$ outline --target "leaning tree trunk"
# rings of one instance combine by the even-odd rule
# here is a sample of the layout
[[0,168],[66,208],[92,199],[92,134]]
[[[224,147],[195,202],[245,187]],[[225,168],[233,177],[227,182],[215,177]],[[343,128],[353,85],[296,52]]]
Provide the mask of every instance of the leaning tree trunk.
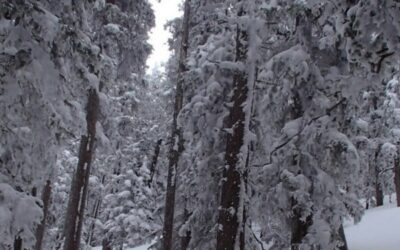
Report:
[[36,241],[35,250],[42,250],[43,241],[45,230],[47,218],[48,218],[50,202],[51,194],[52,187],[51,189],[51,181],[47,180],[46,184],[42,192],[43,210],[43,216],[42,220],[40,224],[36,230]]
[[181,131],[177,123],[177,119],[183,105],[183,93],[184,73],[186,70],[186,62],[188,46],[189,32],[190,2],[190,0],[186,0],[184,14],[182,32],[183,30],[179,59],[178,78],[176,86],[176,90],[174,110],[172,129],[171,136],[169,158],[168,170],[167,185],[164,216],[163,233],[162,245],[164,250],[172,250],[173,226],[175,207],[175,197],[177,174],[177,169],[180,156],[183,149],[183,140]]
[[[245,123],[246,115],[244,108],[247,100],[248,92],[248,88],[247,75],[243,72],[238,72],[234,75],[233,82],[233,95],[231,100],[233,105],[230,110],[227,122],[227,127],[232,129],[232,133],[228,134],[227,138],[225,156],[224,160],[226,167],[223,172],[223,181],[220,198],[220,207],[218,217],[217,250],[231,250],[235,249],[236,242],[239,240],[237,236],[240,229],[239,217],[241,189],[243,179],[242,170],[240,166],[240,158],[241,149],[244,144]],[[237,25],[236,40],[236,62],[246,63],[247,54],[248,48],[247,44],[248,36],[247,31]],[[242,5],[238,13],[239,17],[245,15],[244,6]],[[237,2],[243,2],[240,0]]]
[[78,165],[73,177],[65,219],[64,232],[64,250],[79,250],[83,219],[88,189],[88,183],[93,153],[94,153],[95,141],[96,125],[99,109],[99,100],[97,92],[95,89],[90,89],[88,93],[88,102],[86,108],[87,113],[86,117],[87,127],[87,135],[82,136],[80,144]]

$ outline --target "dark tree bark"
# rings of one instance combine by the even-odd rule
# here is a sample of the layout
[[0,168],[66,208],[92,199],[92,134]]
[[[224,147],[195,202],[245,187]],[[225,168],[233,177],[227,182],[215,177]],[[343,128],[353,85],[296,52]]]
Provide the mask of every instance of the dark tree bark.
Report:
[[102,250],[112,250],[112,248],[108,239],[106,239],[106,238],[102,240]]
[[42,247],[44,235],[46,227],[46,222],[48,217],[49,211],[50,202],[51,194],[52,189],[50,180],[47,180],[46,184],[42,192],[42,196],[41,198],[43,202],[43,218],[41,222],[41,223],[36,230],[36,242],[35,249],[38,250],[42,250]]
[[[307,234],[309,228],[312,224],[312,216],[308,216],[304,222],[301,218],[302,218],[301,210],[299,209],[294,209],[294,213],[291,222],[291,250],[297,250],[301,249],[299,248],[304,238]],[[292,207],[296,206],[297,203],[293,198],[292,203]]]
[[22,239],[20,237],[16,237],[14,241],[14,247],[13,245],[14,250],[23,250],[22,245]]
[[153,180],[156,169],[157,164],[160,151],[160,148],[162,143],[162,139],[159,139],[156,144],[154,151],[154,155],[153,155],[150,167],[150,179],[148,185],[150,187]]
[[[238,214],[240,202],[241,185],[243,180],[240,166],[239,165],[239,155],[244,142],[245,118],[245,112],[243,109],[246,103],[248,94],[247,75],[243,72],[238,72],[234,75],[233,82],[234,89],[232,99],[233,106],[230,110],[227,122],[227,127],[232,128],[233,132],[228,134],[227,139],[225,155],[225,163],[226,167],[223,172],[223,180],[221,191],[221,196],[220,207],[218,217],[219,230],[217,232],[217,250],[233,250],[237,240],[237,235],[240,225],[239,226]],[[241,62],[246,63],[246,60],[248,48],[246,42],[248,39],[247,31],[241,29],[238,24],[236,36],[236,62]],[[243,4],[238,13],[239,17],[245,15]]]
[[90,89],[88,93],[88,102],[86,108],[87,113],[86,117],[87,127],[87,135],[82,136],[80,144],[78,165],[72,181],[65,221],[64,230],[64,250],[79,250],[83,219],[88,189],[88,182],[95,143],[96,124],[99,110],[99,98],[96,90]]
[[398,155],[395,160],[394,167],[394,179],[396,194],[397,203],[397,207],[400,207],[400,154],[400,150],[398,149],[397,151]]
[[346,237],[344,232],[344,228],[342,223],[339,229],[339,237],[342,242],[343,245],[338,248],[340,250],[348,250],[348,247]]
[[382,188],[379,182],[376,182],[375,186],[376,196],[376,206],[383,206],[383,201],[384,197]]
[[165,205],[162,244],[164,250],[172,250],[173,244],[172,245],[175,205],[175,196],[178,164],[181,153],[183,150],[183,140],[181,131],[177,123],[177,119],[183,105],[183,95],[184,73],[186,70],[186,62],[188,46],[189,32],[190,4],[190,0],[186,0],[183,21],[182,34],[182,38],[179,59],[178,78],[176,86],[176,90],[173,120],[170,142],[170,146],[168,170],[167,185]]
[[378,146],[377,152],[376,150],[375,155],[374,161],[375,167],[375,190],[376,206],[382,206],[384,197],[383,190],[380,181],[380,171],[378,163],[378,158],[380,154],[382,146],[380,143]]

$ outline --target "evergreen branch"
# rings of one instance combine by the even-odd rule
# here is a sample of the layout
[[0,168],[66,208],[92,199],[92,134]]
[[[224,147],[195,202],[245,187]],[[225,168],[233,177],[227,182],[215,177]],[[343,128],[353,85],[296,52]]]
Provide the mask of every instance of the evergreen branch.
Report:
[[326,113],[315,117],[308,121],[304,127],[299,131],[295,134],[290,137],[285,141],[276,147],[270,152],[269,157],[269,161],[266,163],[261,164],[257,165],[253,165],[252,167],[263,167],[272,164],[273,160],[272,159],[273,154],[277,151],[285,146],[289,143],[296,137],[300,135],[304,130],[306,127],[310,125],[317,120],[327,115],[329,116],[331,112],[344,102],[346,99],[347,98],[342,98],[339,102],[334,105],[326,110]]

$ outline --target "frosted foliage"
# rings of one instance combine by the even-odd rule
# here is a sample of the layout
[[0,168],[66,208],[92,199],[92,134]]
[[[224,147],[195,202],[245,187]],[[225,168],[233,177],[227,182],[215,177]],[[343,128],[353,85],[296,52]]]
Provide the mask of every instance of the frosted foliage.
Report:
[[155,209],[151,200],[153,196],[152,191],[147,185],[147,181],[149,180],[149,172],[145,163],[138,170],[127,170],[124,173],[114,177],[112,181],[123,184],[118,191],[105,196],[105,212],[108,216],[109,220],[105,222],[104,227],[105,231],[114,244],[120,244],[125,243],[129,246],[134,246],[150,240],[150,236],[159,228],[153,217],[153,209]]
[[[70,144],[71,139],[79,138],[86,126],[85,121],[86,89],[91,88],[98,89],[99,81],[97,76],[98,70],[99,48],[91,40],[86,26],[89,16],[84,9],[85,5],[74,6],[68,1],[0,1],[1,22],[0,29],[0,72],[1,76],[0,99],[0,127],[1,147],[0,160],[1,167],[0,174],[0,183],[7,183],[16,190],[39,197],[43,187],[47,180],[52,180],[59,170],[56,161],[61,152],[61,148]],[[13,217],[17,213],[24,213],[33,216],[30,220],[36,223],[40,221],[40,208],[32,203],[27,206],[20,206],[24,211],[12,209]],[[23,246],[31,249],[34,236],[30,235],[22,239]],[[33,229],[32,223],[26,221],[27,228],[22,232],[30,233]],[[83,15],[74,15],[79,12]]]
[[[54,83],[58,82],[58,72],[50,57],[48,43],[52,42],[58,30],[58,19],[50,13],[42,9],[34,10],[32,6],[28,3],[18,7],[20,12],[14,13],[17,17],[24,11],[30,11],[31,15],[22,17],[19,25],[14,25],[9,19],[1,19],[1,39],[0,54],[1,59],[0,71],[2,75],[0,91],[0,104],[2,108],[0,114],[2,118],[0,122],[3,152],[0,156],[3,166],[0,175],[0,182],[6,182],[10,183],[12,178],[13,185],[24,189],[26,185],[36,185],[41,184],[39,179],[44,177],[46,169],[55,159],[55,153],[57,149],[56,137],[62,123],[60,115],[63,105],[56,99],[61,93],[61,86]],[[6,172],[7,168],[12,174]]]
[[92,44],[88,35],[61,23],[69,21],[67,16],[58,17],[48,10],[54,7],[54,3],[41,3],[33,1],[13,1],[3,9],[7,11],[18,23],[13,23],[12,19],[2,18],[2,34],[1,51],[2,61],[0,70],[4,76],[2,80],[1,94],[2,113],[1,130],[7,141],[6,155],[1,156],[11,158],[16,161],[12,171],[19,171],[13,175],[23,179],[24,184],[17,180],[13,181],[16,185],[41,185],[50,173],[40,172],[50,170],[55,161],[58,150],[58,145],[68,138],[79,136],[83,131],[85,125],[84,108],[86,97],[86,88],[91,87],[98,88],[98,80],[96,75],[97,67],[95,60],[97,60],[98,47]]
[[[148,34],[156,22],[149,0],[24,0],[0,0],[0,249],[10,249],[19,237],[26,249],[34,248],[37,227],[43,218],[44,204],[39,198],[48,180],[52,189],[42,249],[60,249],[62,243],[66,205],[79,158],[79,139],[86,131],[87,89],[95,89],[99,95],[101,111],[96,126],[96,148],[88,183],[88,192],[82,226],[81,249],[109,244],[110,249],[134,247],[156,241],[152,248],[158,249],[162,241],[163,212],[174,209],[172,239],[172,249],[178,249],[189,239],[187,249],[212,249],[232,239],[236,248],[245,243],[244,249],[265,250],[297,249],[302,250],[336,250],[343,244],[343,227],[349,221],[360,222],[364,207],[379,205],[379,198],[398,189],[397,169],[400,158],[400,87],[398,74],[400,21],[400,5],[398,0],[377,1],[319,0],[190,0],[189,31],[188,44],[181,44],[185,19],[179,18],[169,21],[166,27],[173,35],[168,42],[172,55],[163,72],[157,69],[146,76],[146,60],[151,52]],[[177,139],[172,146],[168,139],[174,107],[179,109],[181,100],[183,108],[177,114],[176,137],[182,136],[183,147],[173,171],[175,199],[175,207],[164,208],[168,163],[176,158],[168,149],[181,151]],[[222,240],[225,209],[238,219],[237,235],[229,235],[229,240]],[[239,188],[235,194],[223,192],[227,183]],[[224,203],[231,198],[239,198],[228,205]]]
[[[154,25],[154,16],[148,1],[97,1],[55,1],[51,0],[37,1],[0,1],[0,72],[1,76],[0,97],[0,166],[0,183],[7,183],[16,190],[39,196],[46,181],[51,179],[54,195],[52,199],[56,206],[50,208],[44,248],[59,246],[60,236],[63,226],[61,220],[53,220],[64,217],[65,209],[65,202],[68,198],[73,171],[77,164],[77,141],[86,129],[86,111],[87,89],[91,88],[105,92],[99,93],[101,109],[100,121],[97,125],[97,143],[99,154],[95,157],[110,165],[104,166],[103,162],[93,164],[105,167],[95,174],[108,175],[104,178],[90,176],[90,188],[102,188],[102,180],[107,179],[110,172],[119,171],[118,160],[107,155],[113,150],[121,146],[122,155],[132,153],[130,145],[139,142],[145,135],[149,135],[139,151],[132,152],[142,156],[149,153],[151,142],[158,137],[162,126],[154,126],[154,121],[163,115],[164,110],[158,107],[149,89],[144,90],[147,84],[142,78],[145,68],[145,61],[151,49],[147,41],[149,29]],[[91,211],[103,196],[102,191],[89,192],[88,206]],[[25,213],[32,215],[31,221],[39,222],[38,206],[21,206]],[[141,100],[147,103],[147,110],[139,109],[141,113],[146,115],[139,119],[132,114],[138,107]],[[22,234],[24,247],[31,248],[32,239]],[[85,222],[82,230],[85,239],[90,231],[89,223]],[[144,212],[137,210],[130,215],[140,214],[144,222],[150,209]],[[27,234],[33,230],[32,223],[27,221],[25,230]],[[142,198],[151,192],[144,189]],[[21,213],[16,209],[11,209],[12,213]],[[114,188],[106,187],[108,192]],[[121,138],[127,139],[120,143]],[[119,198],[127,199],[126,195]]]
[[[189,70],[185,75],[187,84],[185,87],[190,95],[188,103],[184,106],[179,116],[179,123],[182,127],[186,150],[180,161],[180,178],[178,190],[178,201],[180,205],[177,209],[178,217],[183,219],[180,225],[178,234],[184,237],[189,230],[192,237],[188,247],[195,249],[208,249],[215,248],[215,236],[217,228],[217,214],[219,203],[218,193],[220,186],[220,181],[224,163],[223,157],[226,144],[226,134],[231,132],[225,127],[224,120],[230,111],[227,105],[230,99],[233,77],[233,73],[237,70],[243,70],[243,66],[234,61],[235,53],[235,32],[232,24],[222,22],[228,20],[231,13],[224,13],[223,10],[227,5],[221,1],[192,1],[193,8],[197,9],[192,19],[197,20],[208,20],[194,25],[191,30],[193,37],[190,45],[194,48],[191,52],[188,61]],[[190,211],[190,216],[184,219],[184,210]],[[221,20],[222,25],[215,25]]]
[[[362,209],[355,195],[352,191],[355,186],[352,181],[360,170],[360,157],[356,148],[348,135],[341,131],[344,127],[342,121],[347,119],[344,110],[348,109],[340,94],[335,96],[331,94],[346,83],[335,75],[340,68],[329,68],[330,61],[324,59],[323,51],[334,43],[325,41],[325,45],[310,49],[311,40],[307,40],[307,33],[300,33],[298,38],[303,44],[286,47],[282,44],[260,68],[257,85],[261,91],[256,94],[257,103],[256,107],[257,121],[261,126],[257,129],[259,150],[266,155],[261,162],[269,162],[263,168],[256,178],[262,183],[267,183],[271,190],[265,194],[261,193],[254,198],[260,201],[260,207],[256,210],[259,214],[265,207],[269,207],[268,215],[261,216],[266,225],[262,229],[265,241],[272,241],[275,249],[281,249],[290,244],[290,236],[284,233],[295,229],[290,226],[298,220],[311,224],[302,242],[298,242],[300,249],[312,249],[317,246],[323,249],[334,249],[341,244],[338,234],[343,218],[350,215],[358,221],[362,213]],[[322,33],[317,34],[323,39],[335,39],[332,26],[324,28]],[[318,11],[318,6],[310,3],[313,11]],[[320,16],[322,25],[328,17]],[[298,11],[302,13],[304,7],[300,3]],[[343,191],[342,187],[347,187],[349,191]],[[271,207],[267,204],[276,204],[276,207]],[[278,224],[285,220],[288,224]]]
[[347,16],[350,21],[348,24],[344,34],[347,38],[346,50],[348,57],[351,62],[359,62],[364,66],[373,72],[379,72],[387,62],[390,66],[396,66],[395,63],[399,57],[398,52],[399,50],[398,35],[400,28],[400,6],[398,2],[393,0],[385,1],[367,0],[369,1],[360,1],[349,9]]
[[40,222],[42,212],[39,200],[20,192],[15,191],[12,187],[7,184],[0,184],[0,222],[1,226],[0,231],[0,248],[5,249],[9,249],[14,243],[15,238],[18,237],[22,239],[26,248],[31,249],[35,243],[35,228]]
[[[97,30],[95,38],[98,41],[106,59],[111,61],[115,66],[114,73],[118,79],[126,80],[131,79],[132,74],[143,75],[145,68],[145,60],[151,51],[151,47],[147,41],[149,31],[154,25],[154,15],[149,3],[147,0],[142,0],[133,2],[125,0],[123,1],[116,1],[115,4],[98,4],[94,17],[95,30]],[[110,77],[106,75],[103,77]]]

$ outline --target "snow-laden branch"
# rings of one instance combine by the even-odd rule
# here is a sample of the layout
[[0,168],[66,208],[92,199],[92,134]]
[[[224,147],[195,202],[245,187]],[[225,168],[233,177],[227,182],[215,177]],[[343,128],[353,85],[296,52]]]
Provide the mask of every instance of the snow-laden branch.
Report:
[[252,234],[255,239],[259,244],[260,245],[262,250],[265,250],[264,245],[264,244],[257,236],[251,227],[250,227]]
[[274,153],[285,146],[302,133],[306,127],[310,125],[317,120],[327,115],[329,116],[331,112],[335,109],[346,100],[346,98],[342,98],[339,102],[334,105],[326,110],[326,113],[318,116],[314,117],[308,121],[304,127],[296,133],[290,137],[285,141],[280,144],[271,151],[269,155],[269,161],[266,163],[255,165],[251,166],[256,168],[261,167],[267,166],[271,164],[272,164],[273,160],[272,159]]

